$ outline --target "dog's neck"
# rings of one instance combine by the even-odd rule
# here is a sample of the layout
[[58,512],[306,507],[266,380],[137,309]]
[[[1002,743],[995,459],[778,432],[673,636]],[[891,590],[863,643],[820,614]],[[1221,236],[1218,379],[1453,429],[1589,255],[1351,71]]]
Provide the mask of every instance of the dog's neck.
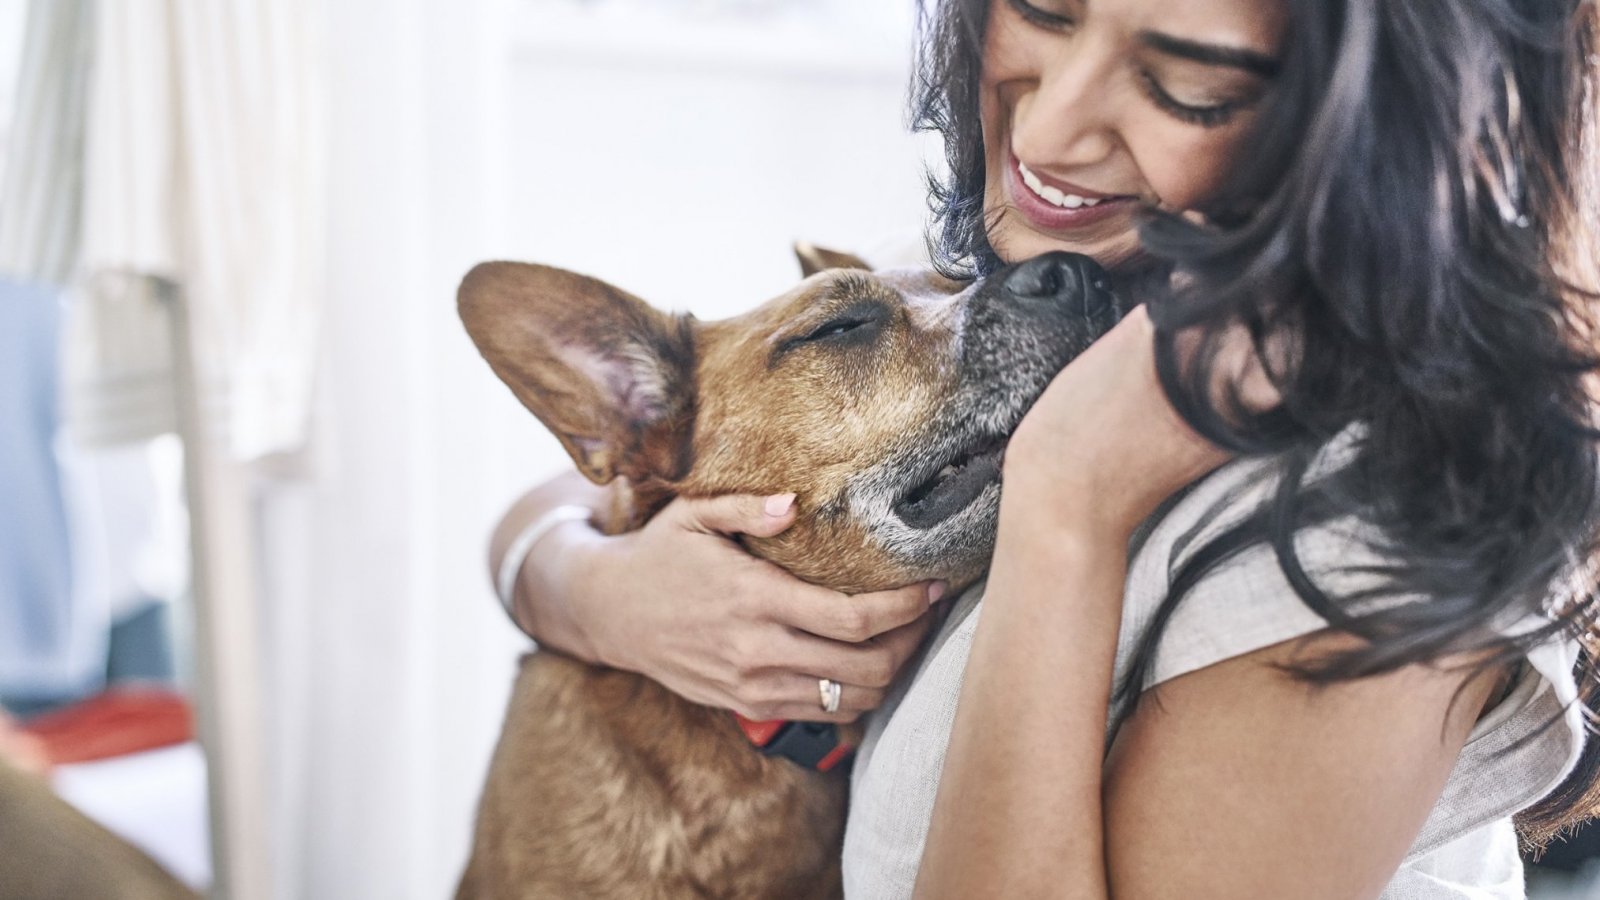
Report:
[[677,495],[677,486],[654,479],[633,483],[624,477],[618,477],[607,485],[607,505],[598,524],[602,533],[608,535],[616,535],[639,529]]

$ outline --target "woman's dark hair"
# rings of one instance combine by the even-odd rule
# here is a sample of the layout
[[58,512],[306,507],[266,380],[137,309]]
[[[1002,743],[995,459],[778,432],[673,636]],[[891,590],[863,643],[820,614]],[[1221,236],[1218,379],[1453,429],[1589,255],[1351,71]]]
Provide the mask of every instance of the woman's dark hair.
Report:
[[[1128,709],[1149,672],[1164,623],[1201,575],[1250,546],[1269,545],[1300,599],[1336,628],[1363,638],[1360,646],[1295,670],[1317,684],[1362,677],[1458,653],[1488,654],[1486,665],[1506,664],[1559,634],[1585,639],[1579,679],[1589,703],[1597,696],[1594,571],[1600,491],[1595,423],[1597,243],[1599,206],[1597,7],[1587,0],[1286,0],[1291,10],[1278,73],[1246,145],[1202,224],[1151,210],[1140,231],[1148,258],[1185,273],[1184,287],[1149,297],[1161,382],[1177,410],[1197,432],[1242,454],[1272,455],[1280,480],[1265,507],[1211,542],[1181,568],[1116,697]],[[931,179],[931,247],[947,275],[983,275],[999,262],[987,238],[979,85],[988,0],[949,0],[923,12],[921,52],[912,99],[913,126],[944,135],[948,171]],[[1305,570],[1293,539],[1296,531],[1351,516],[1373,526],[1385,598],[1329,596]],[[1235,399],[1211,400],[1213,358],[1225,329],[1247,326],[1284,400],[1274,411],[1253,414]],[[1520,818],[1524,837],[1537,845],[1600,809],[1600,740],[1593,740],[1567,784]],[[1340,434],[1356,436],[1351,462],[1326,477],[1307,478],[1319,449]],[[1537,633],[1508,636],[1494,626],[1542,610],[1552,623]],[[1180,365],[1172,336],[1190,326],[1201,330],[1200,349]]]

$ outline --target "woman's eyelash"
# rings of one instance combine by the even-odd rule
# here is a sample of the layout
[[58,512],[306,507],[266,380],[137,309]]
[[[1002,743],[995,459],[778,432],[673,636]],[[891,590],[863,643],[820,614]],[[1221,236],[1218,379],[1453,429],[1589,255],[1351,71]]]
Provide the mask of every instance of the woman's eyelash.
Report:
[[1074,19],[1044,10],[1024,0],[1007,0],[1013,9],[1029,22],[1044,27],[1058,30],[1071,27],[1076,24]]
[[1226,123],[1245,104],[1233,101],[1224,102],[1211,106],[1194,106],[1180,102],[1165,91],[1149,71],[1140,71],[1139,76],[1145,92],[1150,99],[1166,111],[1184,121],[1204,127],[1215,127]]

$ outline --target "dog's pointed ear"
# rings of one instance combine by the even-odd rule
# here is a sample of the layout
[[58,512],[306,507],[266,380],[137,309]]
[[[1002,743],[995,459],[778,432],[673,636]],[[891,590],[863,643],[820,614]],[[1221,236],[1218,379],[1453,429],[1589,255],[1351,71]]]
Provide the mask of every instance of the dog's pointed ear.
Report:
[[797,241],[794,245],[794,251],[800,265],[803,277],[809,277],[819,272],[831,269],[855,269],[870,270],[871,266],[859,257],[852,254],[820,247],[804,241]]
[[665,314],[632,295],[595,279],[551,267],[509,262],[491,262],[478,265],[465,276],[458,293],[458,308],[466,329],[491,367],[528,409],[556,435],[582,472],[595,483],[605,483],[620,475],[636,483],[651,479],[674,481],[687,474],[695,410],[694,343],[691,317]]

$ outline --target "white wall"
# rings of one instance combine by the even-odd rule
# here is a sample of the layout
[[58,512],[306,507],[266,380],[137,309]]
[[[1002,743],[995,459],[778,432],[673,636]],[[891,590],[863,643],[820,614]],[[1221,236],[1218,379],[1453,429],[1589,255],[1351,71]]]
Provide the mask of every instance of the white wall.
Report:
[[782,291],[797,277],[789,245],[798,237],[858,251],[918,232],[925,206],[919,142],[903,126],[908,34],[860,36],[802,28],[724,27],[712,39],[691,40],[702,28],[666,28],[648,19],[628,27],[601,17],[552,23],[546,15],[521,16],[506,115],[510,153],[508,228],[512,249],[520,255],[613,279],[650,300],[712,318],[732,314]]
[[712,317],[740,310],[779,291],[797,276],[787,246],[796,237],[857,249],[918,228],[923,214],[921,147],[902,131],[907,16],[862,15],[858,4],[814,4],[811,13],[764,21],[699,17],[692,28],[630,15],[587,18],[552,0],[347,0],[330,8],[329,305],[314,476],[275,484],[261,502],[273,765],[275,865],[282,897],[432,899],[449,894],[466,850],[475,798],[523,639],[507,625],[488,589],[481,556],[491,523],[518,491],[566,466],[565,457],[479,361],[453,314],[454,283],[475,260],[505,256],[559,264],[606,277],[654,301]]

